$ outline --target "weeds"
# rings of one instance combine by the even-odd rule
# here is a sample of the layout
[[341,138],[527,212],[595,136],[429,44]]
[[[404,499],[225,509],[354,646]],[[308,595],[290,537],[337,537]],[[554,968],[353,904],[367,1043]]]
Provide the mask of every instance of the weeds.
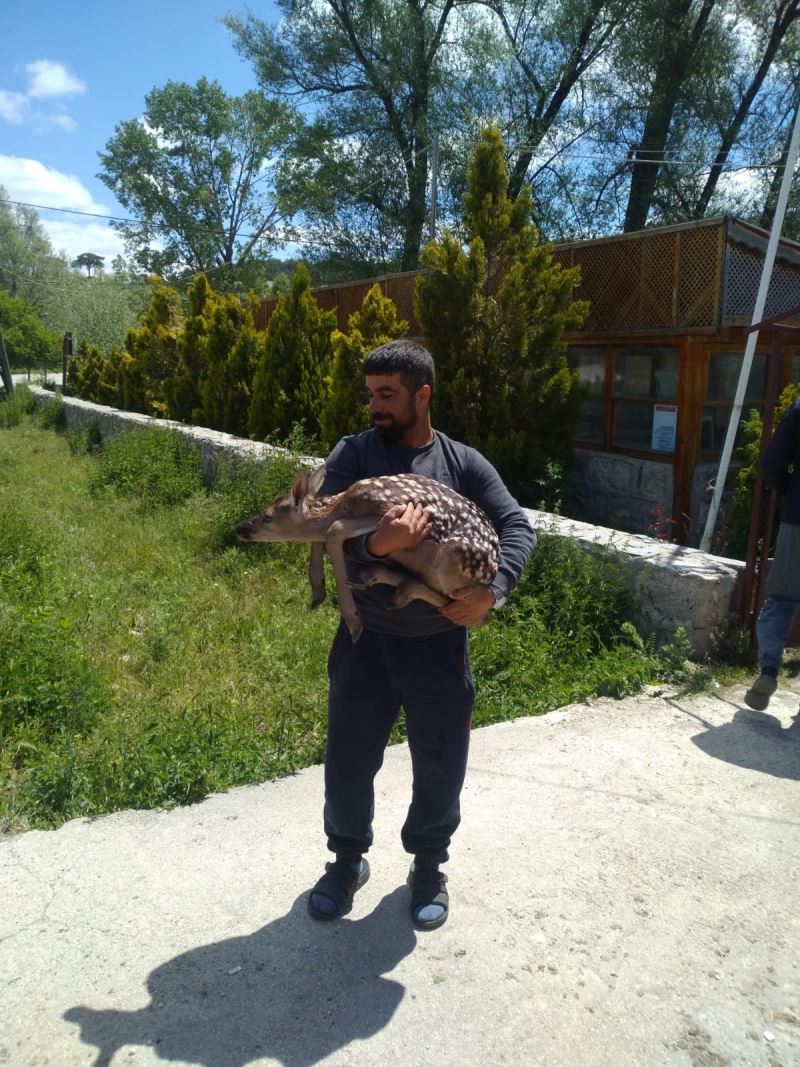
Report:
[[[0,812],[6,826],[55,826],[69,818],[121,809],[183,803],[231,786],[285,774],[323,759],[325,739],[326,657],[339,616],[331,599],[312,614],[301,545],[233,546],[233,526],[291,485],[299,458],[278,453],[269,463],[222,462],[212,491],[202,490],[196,446],[165,429],[141,431],[113,439],[99,450],[90,447],[91,431],[70,437],[41,433],[39,416],[1,434],[3,494],[0,500],[0,580],[5,594],[0,614]],[[472,638],[472,660],[480,694],[474,721],[485,723],[541,712],[597,694],[619,697],[658,677],[685,671],[686,642],[660,654],[629,625],[633,605],[613,554],[594,556],[565,540],[545,534],[509,606]]]
[[203,490],[200,450],[196,444],[179,434],[164,428],[149,427],[124,433],[110,439],[98,454],[98,460],[89,483],[90,491],[97,496],[108,494],[121,498],[135,498],[143,508],[174,507]]

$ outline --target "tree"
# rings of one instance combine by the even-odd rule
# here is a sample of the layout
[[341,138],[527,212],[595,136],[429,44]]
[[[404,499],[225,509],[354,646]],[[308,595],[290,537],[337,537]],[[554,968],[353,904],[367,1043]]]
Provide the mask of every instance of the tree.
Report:
[[572,301],[572,290],[579,282],[579,270],[564,270],[552,260],[551,246],[539,244],[538,233],[530,221],[530,193],[525,187],[514,202],[508,197],[508,177],[503,141],[497,129],[486,130],[469,163],[463,222],[470,241],[467,252],[449,232],[423,249],[423,273],[417,281],[416,313],[437,367],[436,420],[443,430],[479,449],[497,466],[513,491],[534,503],[541,498],[541,485],[550,483],[557,468],[563,472],[569,461],[582,391],[577,377],[568,370],[562,336],[566,330],[577,329],[587,316],[588,304]]
[[585,129],[586,105],[583,93],[574,103],[574,91],[584,83],[587,72],[608,50],[617,32],[631,13],[631,5],[623,0],[557,0],[554,4],[537,0],[488,0],[487,5],[496,15],[508,45],[510,60],[506,65],[506,98],[508,102],[508,126],[518,146],[510,176],[510,192],[513,198],[518,195],[535,160],[539,168],[538,150],[547,135],[556,128],[560,139],[564,140],[564,131],[575,125]]
[[2,331],[8,358],[12,368],[24,368],[30,370],[44,366],[52,366],[60,350],[59,338],[46,329],[33,308],[23,300],[13,297],[0,288],[0,331]]
[[174,377],[178,366],[180,340],[182,332],[182,319],[179,293],[154,275],[150,280],[152,291],[150,304],[139,325],[128,331],[125,344],[127,354],[119,368],[124,408],[152,415],[163,416],[169,413],[164,384]]
[[298,423],[309,436],[318,434],[320,414],[325,396],[324,379],[330,371],[331,336],[336,324],[336,314],[320,310],[311,291],[310,273],[304,263],[299,263],[295,273],[290,293],[280,297],[269,321],[264,349],[255,374],[249,420],[250,435],[258,439],[288,437]]
[[39,302],[53,255],[52,247],[35,210],[24,206],[10,203],[5,188],[0,186],[0,282],[0,287],[12,296],[21,298],[39,311]]
[[379,285],[375,284],[365,296],[361,309],[349,316],[347,334],[335,330],[332,336],[332,370],[326,381],[327,395],[320,417],[323,447],[329,451],[342,436],[361,432],[369,425],[369,412],[365,397],[362,365],[370,350],[405,334],[409,323],[397,319],[396,305],[388,298],[383,296]]
[[289,107],[251,91],[238,98],[227,95],[219,84],[202,78],[194,85],[172,81],[148,93],[143,118],[121,122],[101,156],[100,178],[140,221],[113,224],[124,236],[135,261],[143,269],[164,274],[220,269],[234,282],[236,268],[265,253],[271,242],[275,244],[282,219],[274,191],[273,158],[283,149],[295,122]]
[[261,86],[268,93],[309,102],[317,116],[300,131],[283,172],[283,182],[310,228],[315,246],[340,255],[368,271],[378,264],[403,270],[416,268],[426,215],[429,151],[433,129],[452,135],[464,122],[477,97],[473,87],[489,73],[490,32],[485,18],[454,0],[277,0],[284,17],[274,28],[253,14],[225,18],[241,54],[253,64]]
[[102,271],[105,257],[90,252],[86,252],[79,255],[71,264],[72,268],[86,269],[88,278],[92,278],[92,271]]

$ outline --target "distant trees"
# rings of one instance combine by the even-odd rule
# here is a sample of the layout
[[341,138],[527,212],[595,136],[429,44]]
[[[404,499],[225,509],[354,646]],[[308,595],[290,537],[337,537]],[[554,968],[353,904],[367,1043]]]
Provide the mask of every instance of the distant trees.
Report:
[[274,159],[284,150],[295,121],[288,105],[251,91],[240,97],[229,96],[218,83],[202,78],[194,85],[173,81],[147,94],[143,117],[120,122],[101,156],[100,178],[138,221],[112,223],[124,235],[128,249],[141,271],[160,273],[220,271],[216,284],[226,288],[226,277],[258,256],[262,257],[275,241],[282,214],[274,190]]

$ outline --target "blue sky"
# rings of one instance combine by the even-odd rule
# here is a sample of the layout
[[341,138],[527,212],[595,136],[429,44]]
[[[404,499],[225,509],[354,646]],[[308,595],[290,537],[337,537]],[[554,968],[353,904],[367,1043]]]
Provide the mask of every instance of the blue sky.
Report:
[[[142,115],[146,92],[171,80],[194,82],[202,76],[219,81],[227,92],[238,95],[256,86],[252,68],[235,53],[230,35],[219,19],[229,11],[243,11],[247,4],[220,0],[141,0],[122,4],[115,0],[0,0],[4,28],[0,40],[0,182],[12,199],[91,212],[126,215],[109,190],[97,179],[98,151],[102,150],[119,122]],[[43,210],[40,216],[57,251],[64,249],[71,258],[86,250],[110,257],[122,251],[122,242],[105,221]],[[250,5],[264,20],[277,21],[276,5],[261,0],[250,0]]]

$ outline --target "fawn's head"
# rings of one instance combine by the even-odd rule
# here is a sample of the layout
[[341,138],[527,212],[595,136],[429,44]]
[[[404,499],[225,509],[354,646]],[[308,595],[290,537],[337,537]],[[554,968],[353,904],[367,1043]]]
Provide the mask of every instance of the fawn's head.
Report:
[[309,477],[303,470],[298,474],[290,493],[278,497],[264,510],[237,525],[236,532],[238,539],[247,542],[271,542],[295,540],[305,541],[314,539],[309,528],[310,519],[308,501],[313,498],[322,486],[326,474],[324,463]]

